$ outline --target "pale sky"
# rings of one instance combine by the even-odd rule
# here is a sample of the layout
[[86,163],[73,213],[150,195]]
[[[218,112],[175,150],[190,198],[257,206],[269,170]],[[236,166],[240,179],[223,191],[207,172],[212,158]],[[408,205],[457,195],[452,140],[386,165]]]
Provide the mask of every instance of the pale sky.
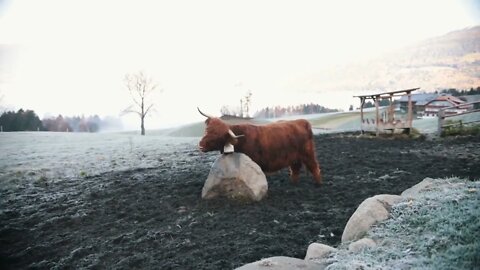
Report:
[[[0,94],[4,95],[1,106],[11,109],[33,109],[42,117],[48,114],[118,116],[131,102],[123,80],[125,74],[142,71],[153,77],[164,91],[153,98],[156,104],[156,112],[146,121],[147,130],[203,120],[196,110],[197,105],[210,114],[218,115],[223,104],[234,108],[249,89],[252,93],[252,110],[271,105],[290,105],[313,102],[332,108],[347,109],[352,102],[351,93],[327,92],[322,89],[314,92],[300,92],[287,82],[314,72],[337,65],[368,58],[428,38],[480,24],[480,2],[472,0],[427,0],[307,1],[291,0],[194,1],[48,0],[0,0]],[[123,117],[129,127],[138,125],[135,116]]]

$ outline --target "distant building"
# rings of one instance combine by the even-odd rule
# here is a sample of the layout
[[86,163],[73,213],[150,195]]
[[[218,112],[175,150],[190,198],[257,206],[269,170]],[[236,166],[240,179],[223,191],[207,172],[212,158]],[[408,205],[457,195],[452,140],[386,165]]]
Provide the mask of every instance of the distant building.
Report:
[[[445,108],[465,104],[470,98],[469,96],[457,97],[446,94],[424,93],[419,94],[413,94],[411,95],[413,106],[413,113],[418,117],[436,117],[439,110]],[[446,114],[455,114],[464,112],[472,109],[472,105],[465,105],[457,108],[451,109],[445,111]],[[407,96],[403,96],[399,99],[400,109],[402,112],[406,112],[408,105],[408,100]]]
[[[460,97],[460,98],[468,103],[476,102],[480,101],[480,95],[467,95],[465,96]],[[474,108],[472,109],[480,109],[480,103],[476,103],[475,105],[474,103]]]
[[[425,105],[440,95],[433,93],[421,93],[419,94],[412,94],[411,96],[413,107],[413,114],[419,116],[423,115],[423,114],[425,110]],[[400,104],[400,111],[405,113],[408,109],[408,98],[405,94],[405,96],[403,96],[398,100]]]
[[456,106],[458,107],[445,110],[445,115],[451,115],[465,112],[470,110],[473,108],[473,104],[460,106],[460,105],[468,103],[457,97],[449,95],[441,95],[430,101],[425,105],[423,116],[430,117],[437,117],[439,109],[444,109],[449,107]]

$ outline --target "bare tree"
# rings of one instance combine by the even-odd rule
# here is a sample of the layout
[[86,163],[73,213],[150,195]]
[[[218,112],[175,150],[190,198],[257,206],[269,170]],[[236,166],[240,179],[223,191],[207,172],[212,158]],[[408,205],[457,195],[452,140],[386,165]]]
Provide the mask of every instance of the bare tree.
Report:
[[220,110],[221,115],[232,115],[232,112],[228,106],[224,105]]
[[[251,90],[248,90],[244,98],[244,105],[245,115],[246,117],[250,117],[250,115],[249,110],[250,110],[252,94]],[[242,117],[243,115],[243,109],[242,111]]]
[[3,112],[4,111],[3,102],[4,96],[1,91],[1,88],[0,90],[0,112]]
[[145,135],[145,126],[144,121],[146,116],[150,113],[154,103],[149,101],[149,96],[156,90],[158,85],[154,83],[152,78],[147,76],[142,72],[134,74],[127,74],[125,77],[125,83],[128,90],[134,103],[127,108],[122,112],[124,114],[129,113],[133,113],[137,114],[140,118],[141,122],[141,135]]

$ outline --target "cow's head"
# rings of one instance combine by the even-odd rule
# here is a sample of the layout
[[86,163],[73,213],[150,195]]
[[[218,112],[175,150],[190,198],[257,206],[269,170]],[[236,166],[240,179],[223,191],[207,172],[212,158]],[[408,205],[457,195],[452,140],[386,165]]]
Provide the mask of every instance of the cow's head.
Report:
[[199,143],[199,147],[202,152],[216,151],[216,150],[227,153],[229,152],[233,152],[233,146],[238,142],[238,138],[245,135],[235,135],[233,131],[230,129],[229,125],[222,121],[221,119],[207,115],[201,111],[197,108],[200,113],[207,118],[205,122],[206,126],[205,133],[203,137]]

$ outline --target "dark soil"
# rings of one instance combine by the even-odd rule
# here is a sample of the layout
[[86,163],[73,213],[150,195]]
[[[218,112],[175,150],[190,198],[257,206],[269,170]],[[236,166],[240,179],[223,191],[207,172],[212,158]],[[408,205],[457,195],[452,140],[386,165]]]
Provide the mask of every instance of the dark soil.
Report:
[[248,204],[220,199],[205,201],[200,198],[201,190],[212,163],[219,153],[201,154],[195,148],[179,151],[174,159],[165,160],[159,168],[108,173],[90,177],[59,181],[43,187],[31,185],[20,186],[14,190],[0,189],[0,269],[80,269],[230,269],[270,256],[287,256],[303,258],[308,245],[314,241],[332,245],[339,244],[343,228],[358,205],[369,196],[385,193],[398,194],[427,177],[440,178],[455,176],[472,179],[480,179],[480,137],[454,138],[429,141],[413,140],[371,139],[348,135],[320,135],[315,137],[318,157],[324,177],[324,185],[315,188],[312,178],[303,171],[299,185],[290,184],[287,169],[267,177],[269,184],[268,197],[261,202]]

